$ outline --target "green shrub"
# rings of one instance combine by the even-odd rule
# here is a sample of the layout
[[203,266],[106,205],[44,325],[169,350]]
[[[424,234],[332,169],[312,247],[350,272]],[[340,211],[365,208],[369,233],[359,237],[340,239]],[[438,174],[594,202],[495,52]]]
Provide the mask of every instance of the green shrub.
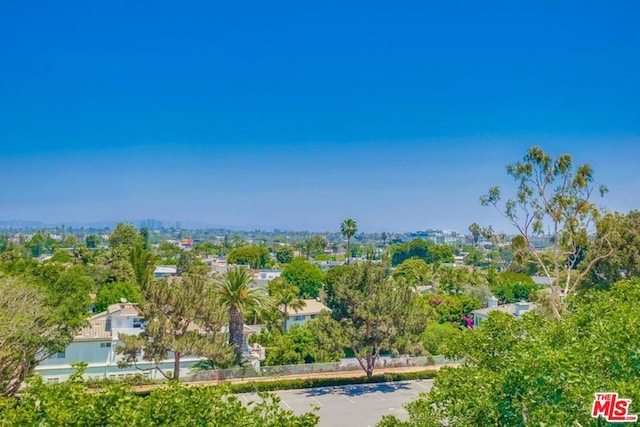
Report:
[[387,373],[379,375],[375,375],[369,378],[365,376],[359,377],[310,378],[296,379],[284,379],[272,381],[253,381],[245,383],[230,384],[231,392],[238,393],[298,389],[349,385],[354,384],[363,384],[389,382],[404,381],[422,379],[430,379],[436,376],[437,371],[433,370],[424,370],[424,371],[405,373]]

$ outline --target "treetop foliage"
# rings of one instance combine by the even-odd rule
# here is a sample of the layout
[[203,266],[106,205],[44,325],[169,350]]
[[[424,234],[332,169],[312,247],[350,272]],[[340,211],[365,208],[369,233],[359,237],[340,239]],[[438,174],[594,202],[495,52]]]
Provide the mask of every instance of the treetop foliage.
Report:
[[392,417],[386,417],[379,426],[439,426],[452,425],[469,426],[484,425],[488,419],[494,425],[547,425],[551,426],[580,425],[601,425],[591,418],[591,405],[596,391],[616,391],[633,402],[630,412],[637,413],[640,400],[640,357],[637,349],[640,338],[640,279],[636,278],[617,283],[608,291],[591,291],[570,298],[567,315],[558,321],[533,312],[526,313],[521,319],[499,312],[491,312],[488,318],[481,326],[446,341],[444,347],[446,357],[461,358],[465,361],[460,368],[441,368],[432,390],[407,406],[410,416],[409,421],[403,423]]
[[[502,206],[502,193],[499,187],[491,187],[486,195],[481,196],[480,201],[482,205],[495,207],[518,232],[521,238],[512,240],[515,251],[532,255],[545,276],[552,280],[551,308],[558,319],[564,310],[561,299],[561,293],[568,294],[574,291],[582,279],[598,260],[611,256],[612,251],[608,240],[603,240],[600,255],[593,259],[578,272],[577,268],[590,241],[589,234],[602,215],[600,209],[590,199],[596,189],[592,167],[588,164],[574,165],[571,155],[563,154],[554,159],[539,147],[535,146],[528,150],[522,161],[507,165],[507,174],[516,181],[517,186],[515,195],[508,197]],[[551,266],[547,265],[533,248],[530,237],[543,234],[546,227],[552,233]],[[606,187],[601,185],[597,189],[601,197],[608,191]]]
[[232,249],[227,256],[227,263],[235,265],[248,265],[252,268],[256,269],[265,268],[270,265],[270,254],[267,248],[261,246],[254,245],[250,246],[242,246]]
[[450,246],[444,245],[437,245],[419,238],[409,241],[411,242],[395,244],[390,247],[391,264],[395,267],[408,259],[417,258],[422,260],[429,264],[436,263],[448,263],[454,261],[453,250]]

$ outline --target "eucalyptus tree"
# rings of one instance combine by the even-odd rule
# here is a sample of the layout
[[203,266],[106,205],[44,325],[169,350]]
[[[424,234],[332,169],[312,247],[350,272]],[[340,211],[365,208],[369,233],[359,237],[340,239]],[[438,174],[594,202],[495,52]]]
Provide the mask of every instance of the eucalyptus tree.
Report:
[[[599,255],[590,260],[579,271],[577,268],[590,242],[590,235],[601,216],[601,211],[591,199],[595,191],[602,197],[608,190],[605,186],[595,184],[593,168],[589,164],[575,165],[570,154],[563,154],[554,159],[541,148],[536,146],[530,148],[522,160],[507,166],[507,172],[517,183],[515,195],[506,199],[502,206],[502,193],[499,187],[493,187],[479,199],[483,206],[494,206],[517,231],[519,235],[511,241],[517,253],[531,255],[551,284],[550,304],[554,317],[560,318],[564,308],[562,297],[574,291],[580,281],[596,263],[612,254],[612,249],[608,239],[601,239]],[[532,237],[544,235],[545,228],[548,228],[552,244],[551,250],[552,262],[550,267],[543,260],[542,252],[536,249],[532,242]]]

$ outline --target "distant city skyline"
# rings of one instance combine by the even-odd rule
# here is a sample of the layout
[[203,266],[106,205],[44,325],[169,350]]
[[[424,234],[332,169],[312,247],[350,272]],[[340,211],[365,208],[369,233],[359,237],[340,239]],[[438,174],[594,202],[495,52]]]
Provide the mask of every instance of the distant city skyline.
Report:
[[530,146],[539,145],[554,156],[569,152],[577,163],[591,163],[597,182],[608,186],[611,192],[597,203],[610,210],[624,212],[640,208],[640,33],[637,28],[640,5],[573,2],[525,5],[488,2],[450,5],[363,3],[317,6],[295,3],[249,5],[157,2],[154,7],[118,1],[102,4],[71,1],[33,7],[19,2],[3,5],[0,17],[0,47],[0,154],[3,176],[0,186],[0,220],[32,220],[50,223],[97,222],[153,218],[215,225],[232,229],[337,231],[342,220],[351,216],[365,232],[386,231],[403,232],[435,228],[465,232],[472,221],[508,233],[514,232],[493,209],[481,207],[478,198],[494,185],[513,189],[504,165],[520,160]]

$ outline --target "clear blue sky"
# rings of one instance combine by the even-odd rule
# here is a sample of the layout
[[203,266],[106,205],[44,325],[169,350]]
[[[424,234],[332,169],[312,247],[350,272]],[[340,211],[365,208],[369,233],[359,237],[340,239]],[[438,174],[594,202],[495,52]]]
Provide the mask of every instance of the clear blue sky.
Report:
[[493,211],[479,206],[478,197],[494,184],[508,184],[503,165],[518,160],[530,145],[540,145],[554,155],[567,152],[595,167],[597,179],[612,189],[603,202],[610,210],[640,209],[640,2],[371,2],[137,2],[116,0],[107,2],[0,2],[0,157],[3,177],[0,186],[0,220],[23,219],[57,222],[153,218],[200,222],[232,227],[337,230],[341,219],[353,217],[364,231],[413,230],[433,227],[463,230],[473,221],[508,230]]

